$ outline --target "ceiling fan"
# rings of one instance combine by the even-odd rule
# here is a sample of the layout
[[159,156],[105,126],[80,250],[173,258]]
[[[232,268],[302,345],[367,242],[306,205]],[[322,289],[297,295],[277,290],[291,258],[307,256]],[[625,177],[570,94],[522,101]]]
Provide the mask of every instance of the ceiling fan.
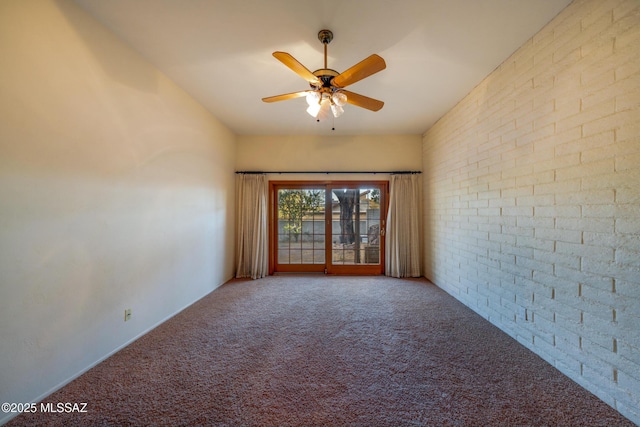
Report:
[[307,112],[315,118],[327,116],[329,109],[336,118],[343,113],[343,106],[347,103],[373,111],[378,111],[383,107],[384,102],[345,90],[344,88],[376,73],[386,68],[386,62],[379,56],[374,54],[341,73],[327,67],[327,45],[333,40],[333,33],[329,30],[323,29],[318,34],[318,39],[324,44],[324,68],[312,72],[289,54],[285,52],[274,52],[273,56],[309,83],[311,89],[302,91],[263,98],[262,100],[267,103],[305,97],[309,106]]

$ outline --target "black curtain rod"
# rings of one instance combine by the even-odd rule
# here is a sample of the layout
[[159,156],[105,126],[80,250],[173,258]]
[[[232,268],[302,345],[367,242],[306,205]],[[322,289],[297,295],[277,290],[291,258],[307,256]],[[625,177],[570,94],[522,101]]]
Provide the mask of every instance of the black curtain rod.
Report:
[[421,174],[421,171],[236,171],[235,174],[393,174],[391,175],[400,174]]

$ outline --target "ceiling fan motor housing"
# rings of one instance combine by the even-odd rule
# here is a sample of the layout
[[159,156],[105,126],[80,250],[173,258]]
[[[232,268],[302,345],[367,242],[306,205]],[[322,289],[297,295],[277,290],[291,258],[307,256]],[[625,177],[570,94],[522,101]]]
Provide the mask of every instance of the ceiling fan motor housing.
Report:
[[331,83],[334,77],[338,76],[340,74],[336,71],[331,69],[318,69],[312,73],[321,80],[322,84],[320,87],[315,87],[317,86],[309,85],[314,89],[332,89],[332,85]]

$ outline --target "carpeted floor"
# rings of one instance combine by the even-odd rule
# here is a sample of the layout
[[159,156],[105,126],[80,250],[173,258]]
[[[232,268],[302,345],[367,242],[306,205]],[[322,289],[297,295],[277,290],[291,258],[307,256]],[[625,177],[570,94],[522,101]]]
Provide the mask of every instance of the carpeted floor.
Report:
[[403,280],[379,277],[272,276],[258,281],[233,280],[48,397],[45,402],[87,402],[86,414],[23,414],[11,421],[8,426],[125,426],[179,426],[630,426],[634,424],[447,294],[425,280]]

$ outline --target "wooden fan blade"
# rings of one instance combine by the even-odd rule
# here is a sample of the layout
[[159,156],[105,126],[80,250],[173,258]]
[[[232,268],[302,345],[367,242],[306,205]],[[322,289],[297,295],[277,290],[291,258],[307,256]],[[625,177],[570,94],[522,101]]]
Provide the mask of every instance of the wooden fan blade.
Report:
[[386,63],[380,56],[373,54],[367,58],[335,77],[332,81],[331,85],[341,88],[345,87],[372,75],[386,68]]
[[320,80],[309,70],[292,56],[285,52],[278,52],[273,52],[273,56],[280,61],[286,66],[311,84],[317,85],[320,84]]
[[268,103],[292,99],[305,96],[307,95],[308,91],[299,91],[301,92],[297,92],[279,95],[270,97],[262,98],[263,101]]
[[342,91],[347,97],[347,103],[360,107],[373,111],[378,111],[384,106],[384,102],[371,98],[349,91],[344,90]]

